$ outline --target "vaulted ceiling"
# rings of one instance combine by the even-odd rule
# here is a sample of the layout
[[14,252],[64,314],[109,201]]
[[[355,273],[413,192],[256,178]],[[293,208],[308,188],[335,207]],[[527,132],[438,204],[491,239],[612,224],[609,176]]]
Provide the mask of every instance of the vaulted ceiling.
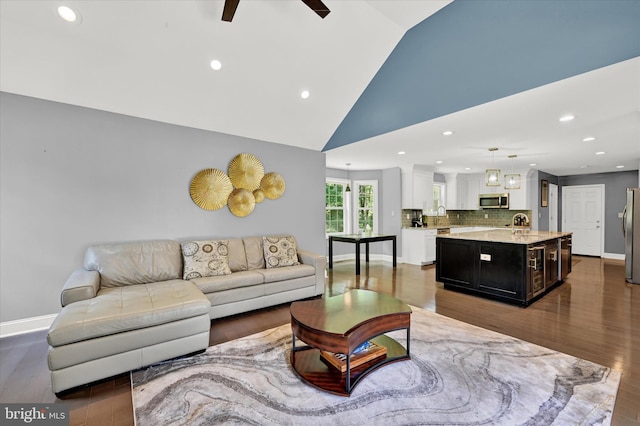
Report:
[[[432,165],[437,172],[477,172],[490,165],[522,169],[535,162],[537,168],[558,175],[614,171],[618,165],[637,170],[640,156],[640,1],[506,1],[323,0],[331,12],[323,20],[299,0],[240,1],[232,22],[221,21],[224,1],[67,1],[81,18],[75,23],[63,22],[55,11],[62,2],[1,0],[0,5],[0,90],[150,119],[317,150],[325,150],[329,168],[378,169],[411,164]],[[559,115],[573,113],[576,120],[559,124]],[[211,60],[218,59],[223,67],[216,72],[208,66]],[[309,90],[308,100],[299,97],[302,90]],[[489,147],[500,147],[497,153],[489,154]],[[442,136],[443,130],[453,130],[452,136]],[[596,141],[582,142],[588,136],[596,137]]]

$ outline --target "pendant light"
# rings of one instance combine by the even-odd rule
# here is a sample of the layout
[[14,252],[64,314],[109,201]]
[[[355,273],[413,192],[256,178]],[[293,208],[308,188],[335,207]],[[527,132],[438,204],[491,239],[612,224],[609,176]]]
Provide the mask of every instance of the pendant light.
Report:
[[[486,169],[485,173],[486,181],[485,179],[486,186],[500,186],[500,169]],[[493,160],[494,165],[495,163],[495,151],[499,151],[497,147],[489,148],[489,151],[492,152]]]
[[351,163],[346,163],[347,169],[347,178],[348,180],[345,191],[347,192],[351,192],[350,184],[349,173],[349,165],[350,167]]
[[[505,184],[504,188],[507,189],[520,189],[520,177],[521,177],[519,173],[514,173],[512,174],[506,174],[504,175],[505,179]],[[517,155],[513,154],[512,155],[508,155],[508,158],[512,159],[517,158]]]

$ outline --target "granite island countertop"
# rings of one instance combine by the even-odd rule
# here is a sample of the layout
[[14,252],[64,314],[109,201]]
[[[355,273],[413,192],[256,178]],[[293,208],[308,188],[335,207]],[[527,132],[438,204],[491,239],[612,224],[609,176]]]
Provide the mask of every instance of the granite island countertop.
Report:
[[533,244],[563,237],[572,235],[572,232],[555,232],[545,231],[523,230],[517,230],[515,233],[513,229],[493,229],[495,230],[466,232],[454,234],[438,234],[439,238],[493,242],[519,244]]

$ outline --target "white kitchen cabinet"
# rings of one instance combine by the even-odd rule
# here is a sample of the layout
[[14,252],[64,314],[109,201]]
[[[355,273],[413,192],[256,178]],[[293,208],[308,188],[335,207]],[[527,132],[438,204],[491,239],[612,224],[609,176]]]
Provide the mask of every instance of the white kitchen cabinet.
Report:
[[531,210],[531,204],[529,198],[529,191],[530,187],[529,182],[530,178],[529,175],[529,171],[525,171],[509,172],[508,173],[520,173],[520,188],[516,189],[504,190],[509,193],[509,206],[510,210]]
[[415,166],[408,170],[402,170],[402,209],[427,210],[433,209],[433,172],[419,167]]
[[465,210],[478,210],[478,196],[484,193],[488,193],[487,188],[485,185],[485,174],[469,174],[467,178],[467,200]]
[[436,258],[436,240],[437,230],[425,230],[425,243],[426,251],[425,262],[429,264],[435,262]]
[[411,228],[402,230],[402,257],[405,263],[421,266],[427,264],[434,262],[436,255],[435,242],[437,231],[434,229]]
[[467,203],[468,185],[468,181],[467,176],[469,175],[458,173],[449,173],[445,175],[446,199],[446,210],[464,210],[469,208]]

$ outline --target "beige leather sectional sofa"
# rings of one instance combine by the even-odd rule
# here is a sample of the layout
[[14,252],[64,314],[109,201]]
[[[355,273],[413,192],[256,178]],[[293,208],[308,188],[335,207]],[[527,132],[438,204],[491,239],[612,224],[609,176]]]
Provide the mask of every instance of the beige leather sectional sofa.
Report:
[[164,360],[204,350],[208,347],[211,319],[319,295],[324,292],[326,257],[297,248],[295,238],[288,236],[275,236],[179,242],[172,240],[143,241],[97,245],[87,249],[83,268],[74,271],[64,285],[61,296],[62,309],[50,328],[47,338],[50,346],[48,359],[53,391],[60,396],[66,391],[82,385]]

